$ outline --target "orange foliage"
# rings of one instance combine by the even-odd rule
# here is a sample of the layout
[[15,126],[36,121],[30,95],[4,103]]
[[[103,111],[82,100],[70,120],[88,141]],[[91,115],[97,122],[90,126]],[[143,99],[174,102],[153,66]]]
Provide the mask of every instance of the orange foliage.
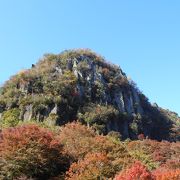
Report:
[[92,129],[80,124],[80,123],[73,122],[66,125],[65,126],[62,130],[60,134],[60,141],[64,144],[64,148],[68,154],[70,154],[76,160],[83,159],[86,154],[91,153],[100,153],[105,152],[110,159],[116,164],[118,164],[118,166],[124,166],[128,164],[130,160],[130,156],[128,152],[124,146],[120,143],[114,142],[106,136],[97,135]]
[[139,162],[136,162],[131,168],[126,170],[127,171],[122,171],[119,175],[115,177],[115,180],[153,180],[155,179],[153,175],[148,171],[146,167]]
[[[180,162],[179,163],[180,149],[180,142],[172,143],[165,141],[160,142],[153,140],[145,139],[147,140],[137,141],[131,141],[128,145],[128,149],[131,150],[141,149],[148,154],[151,155],[152,159],[157,162],[164,166],[168,166],[168,168],[175,168]],[[170,163],[171,162],[173,163]]]
[[93,146],[93,137],[95,137],[95,133],[92,129],[80,124],[81,123],[72,122],[74,123],[69,123],[67,124],[63,127],[59,137],[60,140],[64,146],[66,152],[76,159],[76,160],[83,157],[90,151],[91,147],[92,144]]
[[93,154],[87,154],[84,159],[76,163],[73,163],[67,173],[67,175],[66,179],[69,180],[85,180],[89,179],[93,180],[100,179],[108,178],[112,177],[113,173],[114,173],[110,162],[107,157],[106,154],[102,153],[95,153]]
[[19,127],[3,129],[0,135],[0,156],[1,162],[5,162],[0,165],[0,170],[2,174],[6,177],[8,176],[9,179],[17,177],[25,174],[26,175],[32,177],[44,177],[52,175],[57,173],[57,171],[61,172],[66,170],[67,164],[65,163],[66,159],[63,153],[63,148],[60,142],[52,132],[44,128],[40,127],[36,125],[24,125]]
[[166,170],[160,169],[158,170],[157,170],[153,173],[155,177],[156,180],[179,180],[180,178],[180,169],[173,170],[169,170],[165,169]]
[[154,171],[151,172],[147,170],[146,166],[143,165],[139,162],[137,162],[130,168],[120,172],[120,174],[115,177],[115,180],[179,180],[180,178],[180,169],[168,170],[170,169],[163,168],[159,168]]
[[65,152],[71,155],[74,159],[74,161],[82,161],[86,155],[90,153],[92,154],[101,153],[105,153],[107,157],[111,162],[112,163],[112,167],[110,167],[114,170],[114,174],[119,171],[123,168],[128,166],[128,165],[132,163],[131,161],[131,157],[126,149],[124,145],[119,142],[113,140],[107,136],[103,136],[95,134],[95,133],[92,129],[78,123],[73,122],[73,123],[68,124],[64,127],[60,133],[60,140],[64,145]]

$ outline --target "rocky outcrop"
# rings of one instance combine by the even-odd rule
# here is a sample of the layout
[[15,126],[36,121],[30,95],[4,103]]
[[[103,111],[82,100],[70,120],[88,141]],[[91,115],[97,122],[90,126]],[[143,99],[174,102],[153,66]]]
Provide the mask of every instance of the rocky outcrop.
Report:
[[[112,106],[119,111],[120,117],[116,120],[113,119],[107,122],[106,126],[107,132],[112,130],[121,132],[123,136],[127,138],[131,136],[130,124],[134,123],[139,127],[133,133],[143,133],[150,137],[157,121],[157,113],[160,114],[158,110],[153,110],[158,108],[150,105],[145,96],[143,96],[137,88],[129,82],[127,77],[120,67],[105,62],[103,58],[89,51],[83,50],[77,51],[66,51],[58,55],[49,55],[47,56],[31,69],[23,72],[14,77],[6,83],[0,96],[0,113],[7,110],[15,107],[20,109],[20,119],[27,121],[34,119],[39,121],[48,120],[52,123],[52,119],[55,119],[57,124],[64,124],[69,121],[77,119],[77,113],[83,109],[88,103],[92,103],[105,106]],[[142,117],[141,121],[136,117]],[[161,115],[159,119],[163,119]],[[150,121],[151,126],[148,125]],[[135,118],[135,122],[133,120]]]
[[125,112],[125,105],[124,101],[123,94],[120,90],[119,92],[115,93],[114,101],[116,105],[117,106],[119,111],[123,113]]
[[138,113],[142,115],[143,115],[143,108],[142,108],[140,100],[136,89],[135,91],[135,88],[132,88],[132,92],[133,96],[134,104],[136,108],[136,113]]
[[26,121],[30,121],[33,117],[33,105],[31,104],[26,106],[25,107],[24,113],[22,110],[21,113],[21,119],[25,120]]

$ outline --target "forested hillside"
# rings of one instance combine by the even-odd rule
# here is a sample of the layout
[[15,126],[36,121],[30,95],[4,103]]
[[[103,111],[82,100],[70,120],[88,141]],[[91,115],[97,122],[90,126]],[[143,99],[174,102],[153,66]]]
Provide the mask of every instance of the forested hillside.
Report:
[[22,70],[5,83],[1,91],[0,100],[1,126],[15,125],[20,121],[28,121],[32,120],[39,121],[47,121],[51,124],[62,125],[74,120],[78,120],[85,124],[92,126],[100,134],[106,134],[112,131],[120,132],[123,138],[137,139],[138,134],[144,134],[144,136],[152,139],[173,141],[179,139],[178,129],[179,125],[179,117],[175,114],[150,104],[147,97],[138,89],[133,81],[128,79],[126,75],[120,67],[109,63],[102,57],[89,50],[83,49],[78,50],[71,50],[65,51],[57,55],[50,54],[46,54],[36,65],[32,65],[32,69]]
[[123,180],[153,180],[180,179],[180,142],[180,118],[176,113],[169,110],[164,110],[156,104],[151,104],[146,96],[141,92],[133,81],[129,79],[120,67],[107,62],[103,57],[87,49],[79,49],[77,50],[68,50],[56,55],[52,54],[46,54],[35,64],[29,69],[23,70],[10,78],[1,88],[0,93],[0,179],[5,180],[17,179],[21,180],[32,179],[100,180],[108,179]]

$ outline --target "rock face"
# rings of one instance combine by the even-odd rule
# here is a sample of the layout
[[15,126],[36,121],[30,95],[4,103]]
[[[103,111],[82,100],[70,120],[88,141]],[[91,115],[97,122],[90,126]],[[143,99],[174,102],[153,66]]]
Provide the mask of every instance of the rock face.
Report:
[[[82,109],[90,103],[106,106],[110,106],[119,111],[119,117],[117,120],[109,119],[105,125],[107,134],[110,131],[119,131],[126,138],[137,137],[138,134],[143,133],[147,136],[150,136],[159,139],[152,133],[157,130],[156,134],[158,134],[158,129],[161,123],[157,128],[155,124],[160,121],[154,116],[158,116],[161,120],[164,118],[158,110],[150,104],[145,96],[137,90],[133,83],[129,82],[125,74],[122,69],[114,65],[108,63],[101,57],[89,50],[70,50],[57,55],[48,54],[39,62],[30,69],[22,72],[12,77],[4,86],[0,98],[0,113],[12,108],[19,108],[20,112],[20,119],[27,121],[35,119],[41,122],[56,116],[56,124],[64,124],[69,121],[76,120],[78,117],[78,113],[86,113]],[[162,139],[166,139],[170,136],[164,137],[158,136]],[[170,125],[164,129],[169,130],[171,125]]]
[[33,107],[31,103],[30,105],[29,105],[25,107],[25,111],[23,113],[23,117],[20,117],[24,120],[29,121],[33,118]]

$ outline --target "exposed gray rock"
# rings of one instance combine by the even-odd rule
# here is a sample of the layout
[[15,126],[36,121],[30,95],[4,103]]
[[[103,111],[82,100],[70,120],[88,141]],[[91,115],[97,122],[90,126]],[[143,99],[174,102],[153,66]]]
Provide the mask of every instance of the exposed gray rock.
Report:
[[91,79],[90,75],[89,77],[88,75],[86,79],[88,80],[86,81],[88,81],[92,80]]
[[41,115],[39,111],[36,116],[36,120],[39,121],[41,120]]
[[50,113],[53,114],[57,114],[58,112],[58,105],[56,103],[53,109],[52,109]]
[[141,105],[138,93],[137,92],[133,87],[132,90],[132,91],[134,103],[136,107],[137,111],[137,115],[138,113],[142,115],[143,113],[143,107],[142,109]]
[[81,72],[79,71],[77,71],[79,76],[82,78],[83,76]]
[[33,105],[29,105],[25,107],[25,111],[23,116],[23,120],[28,121],[30,121],[32,119],[33,115]]
[[125,112],[125,103],[124,105],[123,95],[121,91],[120,91],[116,93],[115,96],[114,101],[116,105],[117,103],[117,106],[120,112]]
[[58,67],[55,67],[56,72],[60,75],[62,75],[62,69],[61,68],[57,66]]
[[28,92],[29,84],[21,83],[20,86],[20,88],[19,88],[21,92],[27,94]]
[[73,70],[75,76],[76,76],[77,79],[78,77],[78,70],[76,69]]
[[130,94],[130,98],[129,96],[130,106],[133,114],[134,113],[135,113],[133,99],[131,91]]
[[74,59],[73,62],[73,68],[77,69],[77,63],[78,63],[77,59]]
[[126,94],[124,94],[124,99],[126,112],[129,114],[132,114],[134,111],[133,104],[131,98],[131,96],[129,96]]

